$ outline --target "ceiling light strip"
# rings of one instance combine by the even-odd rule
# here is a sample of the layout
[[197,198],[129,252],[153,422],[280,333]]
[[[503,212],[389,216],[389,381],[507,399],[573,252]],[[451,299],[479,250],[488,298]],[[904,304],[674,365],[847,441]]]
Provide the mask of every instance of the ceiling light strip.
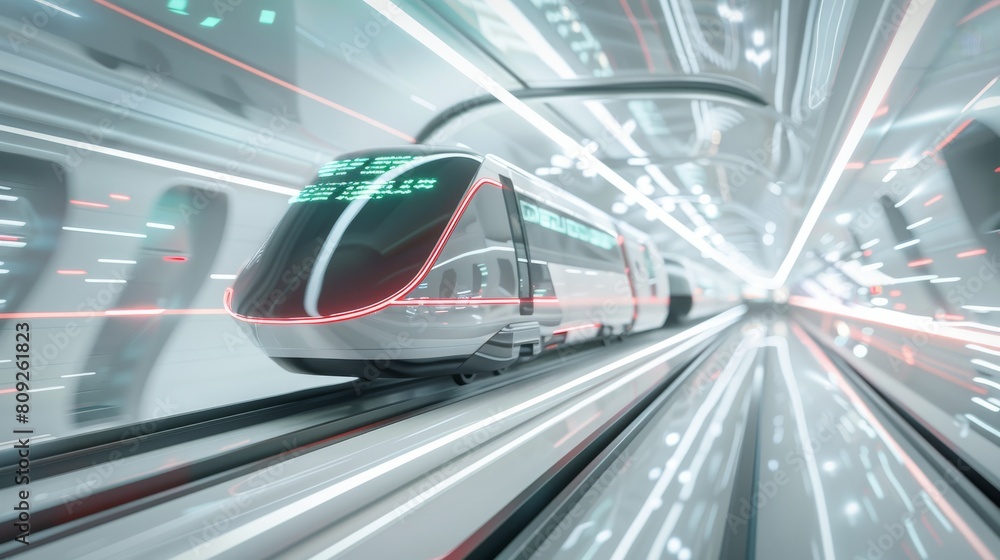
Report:
[[706,256],[755,285],[768,288],[771,281],[741,266],[700,237],[650,199],[637,190],[634,186],[589,152],[575,140],[540,115],[451,47],[389,0],[365,0],[365,2],[426,47],[443,59],[541,132],[560,147],[565,153],[583,162],[626,195],[632,197],[645,209]]
[[883,100],[935,4],[937,0],[923,0],[911,4],[911,8],[906,11],[858,114],[826,178],[823,183],[772,282],[776,286],[782,286],[788,278],[793,267],[801,254],[827,203],[830,199],[864,134],[870,125]]

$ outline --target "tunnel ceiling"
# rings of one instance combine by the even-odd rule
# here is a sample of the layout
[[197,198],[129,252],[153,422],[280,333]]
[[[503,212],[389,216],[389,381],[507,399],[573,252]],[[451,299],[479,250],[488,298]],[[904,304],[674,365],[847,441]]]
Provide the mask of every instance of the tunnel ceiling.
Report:
[[[710,245],[771,277],[788,252],[890,48],[906,1],[806,0],[400,0],[397,6],[442,42],[585,148]],[[286,147],[309,172],[293,166],[274,171],[307,178],[321,163],[347,151],[415,142],[463,146],[502,157],[652,234],[666,252],[699,258],[704,255],[602,177],[581,167],[571,155],[408,34],[366,2],[295,1],[276,13],[274,38],[227,34],[191,4],[186,12],[135,0],[81,6],[82,16],[114,19],[137,40],[131,49],[111,49],[99,38],[81,36],[82,28],[52,29],[68,40],[65,48],[39,54],[47,64],[91,72],[67,53],[81,43],[92,60],[121,75],[152,67],[171,75],[175,100],[213,117],[195,126],[217,135],[233,122],[254,124],[298,145]],[[932,64],[963,61],[961,47],[938,53],[945,41],[917,45],[919,53],[910,55],[866,136],[886,139],[879,145],[861,142],[875,163],[897,157],[932,139],[940,124],[920,105],[938,107],[931,90],[916,92]],[[923,30],[952,38],[968,4],[956,1],[927,22]],[[827,208],[807,249],[824,245],[817,241],[843,211]],[[844,180],[879,175],[879,167],[852,161]],[[867,202],[863,193],[851,198],[840,188],[832,202],[847,208]],[[926,85],[943,95],[954,84],[943,70],[942,79]],[[192,69],[163,67],[170,60],[189,62]],[[219,65],[211,72],[199,72],[200,64]],[[980,82],[977,76],[960,84],[964,89]],[[40,78],[57,83],[58,73]]]

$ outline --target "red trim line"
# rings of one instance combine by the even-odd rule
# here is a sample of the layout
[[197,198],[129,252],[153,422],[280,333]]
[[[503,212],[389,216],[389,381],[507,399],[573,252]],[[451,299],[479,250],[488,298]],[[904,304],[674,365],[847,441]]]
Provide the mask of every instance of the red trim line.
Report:
[[[248,323],[285,325],[290,324],[323,324],[353,319],[374,313],[393,305],[421,305],[417,301],[448,301],[447,305],[453,305],[458,301],[467,306],[471,300],[399,300],[419,286],[427,277],[475,195],[483,185],[488,185],[503,188],[501,184],[490,178],[481,178],[475,182],[464,196],[429,257],[413,280],[397,292],[382,301],[354,310],[327,316],[315,317],[267,318],[245,316],[233,312],[231,304],[233,289],[228,287],[224,296],[224,308],[234,318]],[[520,301],[514,297],[514,301]]]
[[991,10],[1000,7],[1000,0],[994,0],[982,6],[981,6],[966,16],[958,22],[957,26],[961,26]]
[[973,120],[969,119],[962,123],[954,130],[941,142],[936,147],[936,151],[939,152],[941,151],[958,137],[968,126],[972,124]]
[[924,204],[925,207],[928,207],[934,204],[939,201],[943,198],[943,195],[939,194],[930,199],[926,202]]

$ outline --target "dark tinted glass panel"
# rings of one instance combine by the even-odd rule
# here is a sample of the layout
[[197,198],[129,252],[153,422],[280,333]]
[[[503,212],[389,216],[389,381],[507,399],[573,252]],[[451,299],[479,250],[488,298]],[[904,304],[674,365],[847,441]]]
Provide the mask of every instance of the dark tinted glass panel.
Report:
[[607,232],[569,216],[535,199],[521,196],[519,200],[521,215],[525,225],[530,253],[533,261],[540,260],[589,268],[605,270],[620,271],[624,269],[623,259],[615,237]]
[[504,282],[504,270],[514,271],[515,253],[511,238],[510,226],[504,211],[504,201],[501,189],[490,185],[484,185],[479,189],[466,209],[429,274],[418,287],[407,295],[407,299],[434,298],[490,298],[517,297],[513,290],[513,279],[509,285]]
[[290,201],[289,209],[265,244],[240,275],[234,287],[234,308],[237,313],[258,317],[325,316],[359,309],[390,297],[412,281],[428,258],[475,176],[480,164],[479,158],[459,153],[425,154],[415,151],[408,153],[367,152],[326,164],[315,181]]

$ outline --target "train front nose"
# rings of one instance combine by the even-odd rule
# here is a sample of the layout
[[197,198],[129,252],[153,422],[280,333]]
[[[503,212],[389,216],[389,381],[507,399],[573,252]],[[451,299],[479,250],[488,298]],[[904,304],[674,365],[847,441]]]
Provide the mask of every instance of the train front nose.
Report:
[[415,288],[442,239],[447,226],[459,206],[482,162],[480,157],[465,153],[411,147],[367,152],[337,160],[323,167],[314,181],[289,201],[289,208],[266,242],[239,274],[227,298],[227,309],[240,321],[256,325],[255,338],[264,349],[280,350],[287,336],[266,334],[267,327],[324,326],[372,315]]

